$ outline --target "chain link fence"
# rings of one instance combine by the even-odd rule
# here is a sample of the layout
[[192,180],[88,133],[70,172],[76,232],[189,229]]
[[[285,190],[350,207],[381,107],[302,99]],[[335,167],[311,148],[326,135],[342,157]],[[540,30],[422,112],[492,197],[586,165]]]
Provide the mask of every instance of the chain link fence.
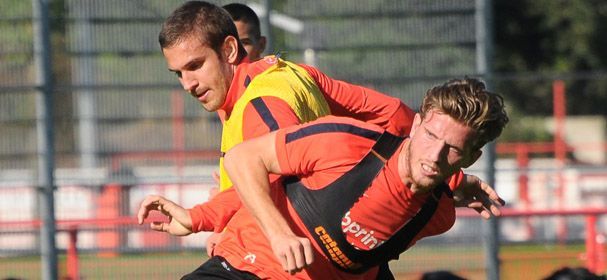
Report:
[[[170,0],[56,0],[49,4],[53,90],[53,129],[55,160],[55,204],[59,230],[57,243],[61,253],[69,251],[68,231],[79,224],[78,249],[95,263],[102,257],[147,252],[190,252],[190,262],[182,262],[178,254],[165,257],[152,264],[136,262],[127,268],[108,266],[106,272],[114,269],[119,278],[174,278],[190,271],[201,261],[205,235],[179,239],[156,235],[127,221],[121,224],[121,218],[134,216],[133,210],[145,195],[153,193],[163,194],[186,207],[205,201],[214,183],[211,176],[218,160],[221,125],[215,114],[205,112],[198,103],[181,90],[176,78],[168,71],[156,40],[163,19],[184,1]],[[476,0],[413,0],[295,1],[270,1],[272,28],[262,30],[262,34],[271,35],[271,52],[281,51],[289,60],[313,65],[334,78],[370,87],[400,98],[412,108],[417,108],[427,88],[451,78],[477,75]],[[0,226],[0,265],[17,268],[27,280],[40,276],[38,259],[28,263],[27,258],[39,254],[39,202],[37,197],[38,165],[42,154],[40,146],[37,71],[34,62],[34,20],[32,2],[20,0],[0,0]],[[464,218],[464,224],[456,225],[454,233],[420,244],[420,253],[439,244],[453,245],[463,241],[470,251],[460,250],[449,254],[467,254],[469,261],[451,264],[426,258],[423,264],[411,260],[397,264],[394,269],[414,275],[422,270],[445,269],[475,272],[482,280],[484,267],[478,221]],[[509,85],[521,77],[501,80],[496,76],[495,87],[508,98],[516,98],[514,89]],[[85,279],[105,278],[89,263],[83,264],[80,273]],[[162,270],[149,275],[149,266],[164,267],[165,263],[184,264],[179,268]],[[246,2],[263,16],[266,2]],[[9,277],[12,270],[2,268],[0,277]],[[551,80],[545,79],[548,95]],[[220,6],[232,1],[214,1]],[[112,220],[115,224],[99,224]]]

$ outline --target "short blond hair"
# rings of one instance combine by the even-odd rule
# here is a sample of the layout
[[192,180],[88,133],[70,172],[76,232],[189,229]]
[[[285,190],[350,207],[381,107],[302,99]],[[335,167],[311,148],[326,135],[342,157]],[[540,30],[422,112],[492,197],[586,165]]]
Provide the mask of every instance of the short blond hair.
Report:
[[476,130],[478,137],[473,146],[474,149],[479,149],[487,143],[497,138],[502,132],[509,119],[505,110],[503,99],[500,95],[490,92],[486,88],[485,84],[480,80],[472,78],[465,78],[451,80],[441,85],[436,86],[427,91],[420,108],[420,114],[423,119],[429,111],[436,110],[450,116],[459,122],[468,126]]

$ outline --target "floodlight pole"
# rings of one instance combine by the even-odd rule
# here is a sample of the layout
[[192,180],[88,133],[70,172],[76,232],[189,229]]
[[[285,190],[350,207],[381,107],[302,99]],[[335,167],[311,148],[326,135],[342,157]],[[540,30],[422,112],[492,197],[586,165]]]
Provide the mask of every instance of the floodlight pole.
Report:
[[[476,0],[476,12],[475,17],[477,53],[477,70],[479,74],[483,76],[487,88],[491,89],[492,75],[493,43],[493,31],[492,0]],[[500,280],[499,247],[499,235],[498,222],[496,218],[492,218],[482,224],[483,234],[483,245],[486,264],[486,279],[491,280]],[[495,161],[496,157],[495,146],[495,142],[490,142],[483,149],[483,157],[481,158],[483,169],[483,178],[487,183],[495,188]]]
[[272,32],[271,23],[271,15],[272,7],[271,0],[263,0],[262,2],[262,6],[265,11],[265,13],[262,17],[261,19],[262,29],[264,29],[262,34],[265,34],[266,40],[266,53],[273,54],[274,54],[275,51],[274,46],[274,40]]
[[33,13],[34,45],[34,57],[37,77],[36,84],[37,89],[36,102],[37,108],[36,112],[38,145],[38,181],[39,213],[42,223],[40,230],[40,246],[42,269],[42,280],[58,280],[57,261],[57,252],[55,240],[54,193],[54,156],[52,100],[53,87],[51,69],[51,50],[48,11],[49,11],[49,0],[32,0]]
[[276,11],[272,11],[272,0],[263,0],[261,4],[253,3],[247,3],[248,6],[255,11],[260,20],[262,34],[264,34],[266,38],[266,49],[265,53],[274,55],[277,50],[275,48],[274,38],[272,30],[272,25],[287,32],[295,34],[300,34],[304,28],[304,23],[297,19],[280,13]]
[[77,46],[84,51],[84,55],[78,58],[72,63],[76,66],[76,70],[72,72],[73,80],[82,86],[82,90],[77,90],[78,126],[78,134],[80,157],[80,167],[86,170],[90,170],[97,167],[98,163],[97,147],[97,134],[96,105],[94,92],[90,88],[95,82],[95,62],[91,54],[93,48],[93,32],[92,28],[90,7],[87,7],[88,3],[76,3],[75,10],[77,15],[75,25],[75,39]]

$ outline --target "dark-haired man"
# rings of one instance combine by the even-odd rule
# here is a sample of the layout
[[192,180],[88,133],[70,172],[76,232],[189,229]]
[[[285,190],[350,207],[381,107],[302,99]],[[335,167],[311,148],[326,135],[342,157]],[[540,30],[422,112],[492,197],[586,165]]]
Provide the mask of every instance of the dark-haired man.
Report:
[[248,6],[240,3],[232,3],[223,6],[224,9],[227,10],[233,20],[238,32],[239,39],[247,52],[250,61],[255,61],[260,59],[266,47],[266,37],[261,35],[260,21],[255,11]]

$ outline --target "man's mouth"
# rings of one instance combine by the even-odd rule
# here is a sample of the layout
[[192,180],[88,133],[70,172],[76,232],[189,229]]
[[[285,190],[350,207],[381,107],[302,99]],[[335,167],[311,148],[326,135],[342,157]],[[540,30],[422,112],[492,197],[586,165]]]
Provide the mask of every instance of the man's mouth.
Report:
[[203,103],[206,102],[208,90],[205,91],[200,94],[196,94],[196,98],[201,102]]
[[421,166],[422,171],[424,175],[430,177],[434,176],[438,174],[438,170],[429,165],[422,163]]

